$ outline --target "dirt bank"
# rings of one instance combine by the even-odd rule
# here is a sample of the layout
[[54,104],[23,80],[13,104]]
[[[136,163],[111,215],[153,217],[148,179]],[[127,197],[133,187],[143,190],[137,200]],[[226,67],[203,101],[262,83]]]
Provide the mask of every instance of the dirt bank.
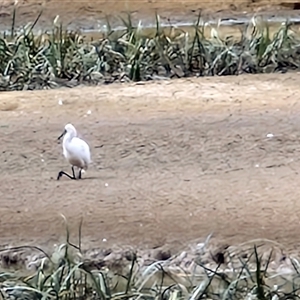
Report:
[[[219,241],[236,242],[262,237],[276,240],[290,247],[300,242],[298,233],[300,204],[299,199],[299,138],[300,118],[298,74],[203,78],[155,82],[145,84],[117,84],[105,86],[30,92],[12,92],[2,93],[0,103],[1,167],[2,181],[0,195],[1,216],[0,221],[0,242],[52,244],[65,235],[61,213],[68,218],[72,231],[76,232],[80,217],[84,218],[83,234],[85,246],[127,244],[150,247],[169,243],[175,247],[196,238],[206,236],[212,232]],[[93,164],[82,181],[72,181],[65,178],[56,182],[57,171],[70,169],[62,154],[61,146],[56,140],[66,122],[73,122],[81,134],[91,145]],[[275,137],[266,137],[271,132]]]
[[[154,22],[154,15],[156,11],[161,15],[161,18],[164,23],[170,22],[175,23],[185,21],[191,22],[198,16],[199,10],[203,10],[203,15],[210,18],[217,19],[220,17],[231,18],[243,16],[248,13],[259,12],[267,13],[269,17],[280,15],[292,15],[297,16],[300,2],[272,0],[273,1],[259,1],[245,0],[239,1],[225,0],[215,5],[215,1],[185,1],[173,0],[167,1],[151,0],[105,1],[94,1],[90,2],[86,1],[58,1],[22,0],[18,2],[17,21],[17,25],[20,26],[35,19],[42,8],[43,14],[37,26],[50,26],[56,15],[59,15],[64,24],[70,28],[85,29],[99,29],[105,22],[105,16],[109,15],[113,25],[120,24],[120,20],[117,18],[121,13],[128,12],[132,13],[133,20],[143,19],[144,23],[150,22]],[[10,28],[14,1],[6,1],[1,2],[0,8],[1,24],[1,28]]]

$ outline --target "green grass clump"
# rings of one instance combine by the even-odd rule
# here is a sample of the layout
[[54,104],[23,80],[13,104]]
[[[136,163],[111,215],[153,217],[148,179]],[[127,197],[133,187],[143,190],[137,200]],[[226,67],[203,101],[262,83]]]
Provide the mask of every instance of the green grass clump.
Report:
[[[60,246],[50,255],[38,247],[22,247],[0,250],[2,265],[0,269],[0,299],[50,299],[91,299],[114,300],[131,299],[138,300],[142,299],[155,300],[238,299],[236,300],[249,299],[296,299],[300,298],[299,262],[296,258],[288,257],[276,250],[276,244],[266,246],[267,241],[255,241],[235,247],[224,247],[212,253],[209,248],[209,236],[205,242],[197,245],[189,255],[186,251],[170,257],[161,256],[149,261],[149,254],[144,256],[135,251],[126,251],[113,256],[111,250],[99,259],[94,253],[89,257],[81,251],[81,225],[80,223],[79,238],[79,245],[75,245],[70,242],[68,226],[66,242]],[[26,248],[33,251],[39,250],[40,255],[26,261],[27,269],[17,267],[15,252]],[[10,259],[14,264],[16,268],[8,268]]]
[[15,29],[15,11],[14,9],[11,31],[0,36],[0,90],[17,90],[53,88],[65,85],[73,86],[81,83],[90,84],[110,83],[119,80],[131,81],[151,80],[157,78],[224,75],[236,75],[244,73],[260,73],[281,72],[298,69],[300,61],[300,38],[291,30],[291,24],[287,22],[283,23],[275,33],[270,35],[270,24],[259,25],[255,20],[244,27],[239,38],[229,36],[221,39],[218,28],[211,28],[211,38],[204,35],[204,27],[200,14],[190,33],[170,26],[171,34],[167,34],[166,28],[161,27],[160,18],[156,14],[156,24],[153,35],[145,34],[140,22],[137,27],[133,27],[130,15],[127,19],[122,19],[126,29],[115,33],[107,20],[107,30],[102,39],[91,41],[87,39],[80,32],[73,32],[63,29],[62,24],[55,20],[51,31],[37,34],[32,33],[41,15],[31,24],[26,25],[20,30]]

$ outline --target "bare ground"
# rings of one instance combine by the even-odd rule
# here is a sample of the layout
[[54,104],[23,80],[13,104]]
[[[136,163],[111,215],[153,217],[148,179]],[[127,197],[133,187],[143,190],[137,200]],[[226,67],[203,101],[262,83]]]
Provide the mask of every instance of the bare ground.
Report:
[[123,25],[118,16],[126,17],[127,12],[131,13],[132,20],[137,24],[138,20],[143,20],[143,25],[151,24],[155,24],[155,12],[159,14],[162,22],[166,24],[177,24],[180,22],[187,22],[192,23],[196,21],[200,11],[202,16],[207,20],[213,19],[216,21],[220,18],[230,19],[252,17],[253,13],[262,14],[271,19],[277,16],[286,17],[298,17],[300,4],[299,1],[287,0],[271,0],[267,1],[261,0],[256,1],[248,0],[237,1],[229,0],[223,0],[216,5],[214,0],[193,0],[189,1],[175,0],[163,1],[159,0],[107,0],[85,1],[55,0],[2,0],[0,4],[0,15],[1,19],[0,30],[11,29],[12,23],[12,14],[15,3],[17,3],[16,26],[23,26],[29,22],[33,22],[42,10],[42,15],[35,27],[38,28],[52,28],[54,18],[58,15],[65,26],[71,29],[82,30],[96,30],[103,29],[102,26],[107,24],[106,17],[107,15],[112,26]]
[[[300,243],[299,228],[300,193],[299,176],[300,163],[299,156],[300,149],[299,138],[300,118],[298,74],[270,75],[185,79],[137,84],[115,84],[106,86],[67,88],[45,91],[1,93],[0,106],[1,168],[2,180],[0,192],[0,243],[22,244],[27,243],[50,245],[65,237],[65,230],[60,214],[65,214],[75,237],[81,216],[84,221],[83,236],[86,247],[102,247],[128,244],[143,247],[153,247],[168,244],[175,249],[192,240],[204,237],[213,232],[218,242],[235,243],[257,238],[266,238],[278,241],[291,249]],[[91,146],[93,163],[82,181],[72,181],[67,178],[56,181],[57,172],[63,169],[70,172],[70,167],[63,157],[61,146],[57,140],[66,122],[72,122]],[[266,136],[270,133],[274,134],[271,139]]]

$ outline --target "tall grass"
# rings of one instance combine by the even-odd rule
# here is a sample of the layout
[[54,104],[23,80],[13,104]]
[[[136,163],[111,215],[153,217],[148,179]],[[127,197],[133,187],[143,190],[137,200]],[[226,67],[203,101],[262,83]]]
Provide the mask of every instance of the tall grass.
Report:
[[[17,264],[16,253],[26,248],[21,247],[0,250],[0,257],[2,258],[2,266],[0,270],[0,299],[7,299],[122,299],[177,300],[188,299],[192,300],[201,299],[296,299],[300,298],[299,261],[295,258],[286,256],[279,252],[276,243],[271,243],[266,247],[267,240],[253,241],[247,244],[222,248],[211,252],[210,237],[190,250],[168,258],[161,255],[149,261],[149,255],[143,256],[137,251],[130,251],[125,250],[114,255],[111,251],[97,258],[94,252],[91,256],[81,250],[81,224],[79,231],[79,246],[70,242],[69,230],[66,221],[66,242],[59,246],[50,254],[37,247],[25,247],[33,252],[40,252],[34,259],[25,260],[26,270],[20,266],[13,269],[8,267],[9,258],[14,257],[14,264]],[[5,256],[6,268],[3,262]]]
[[255,19],[243,28],[239,38],[228,36],[222,39],[218,28],[211,28],[211,37],[205,37],[204,32],[205,26],[200,15],[193,27],[193,32],[187,32],[172,27],[172,34],[167,34],[167,30],[161,26],[159,15],[156,15],[156,25],[153,29],[154,34],[148,35],[144,33],[141,22],[134,28],[130,15],[122,21],[126,29],[119,32],[114,32],[107,18],[107,30],[103,38],[92,41],[86,39],[83,34],[66,30],[56,17],[53,23],[52,30],[34,34],[33,32],[40,16],[32,23],[26,25],[20,30],[16,30],[15,25],[16,12],[14,11],[11,29],[9,33],[4,33],[0,39],[0,90],[17,90],[53,88],[63,85],[73,86],[81,83],[92,84],[110,83],[116,81],[129,81],[152,80],[156,78],[164,78],[197,76],[236,75],[244,73],[257,73],[280,72],[297,69],[300,62],[300,38],[292,31],[290,23],[286,22],[282,24],[275,34],[270,35],[270,25],[266,22],[262,27]]

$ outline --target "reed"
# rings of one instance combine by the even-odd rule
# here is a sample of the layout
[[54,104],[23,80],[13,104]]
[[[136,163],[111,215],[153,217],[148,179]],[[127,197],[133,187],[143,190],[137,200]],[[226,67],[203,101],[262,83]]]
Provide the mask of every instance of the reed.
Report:
[[57,17],[53,23],[52,30],[34,34],[33,30],[39,20],[40,14],[35,21],[25,26],[20,30],[16,30],[14,10],[11,29],[9,33],[4,33],[0,38],[0,90],[27,90],[53,88],[64,85],[73,86],[80,84],[92,84],[111,83],[115,81],[141,81],[175,77],[237,75],[244,73],[262,73],[283,72],[298,69],[300,60],[300,54],[299,50],[300,38],[293,30],[289,22],[283,23],[274,34],[270,34],[270,24],[266,22],[260,24],[255,18],[241,30],[240,38],[231,36],[221,37],[218,27],[211,27],[211,37],[204,36],[204,23],[200,14],[193,28],[193,32],[180,29],[174,27],[166,28],[161,27],[160,16],[156,15],[156,23],[153,34],[146,34],[140,22],[135,28],[130,16],[122,19],[125,30],[114,32],[107,18],[107,29],[102,38],[90,41],[80,32],[70,31],[64,28]]
[[[102,251],[101,255],[97,256],[94,248],[90,254],[81,250],[81,222],[79,228],[79,245],[71,244],[68,226],[66,219],[66,242],[60,245],[50,254],[37,247],[19,247],[0,250],[1,265],[0,272],[0,299],[111,299],[115,300],[126,299],[172,300],[221,299],[298,299],[300,295],[299,266],[299,259],[283,255],[277,244],[266,240],[258,240],[238,245],[212,251],[210,244],[210,235],[203,243],[199,243],[194,247],[189,247],[190,251],[184,251],[173,256],[161,254],[150,260],[149,252],[145,257],[136,250],[122,250],[114,255],[113,251]],[[20,253],[25,250],[35,254],[27,255],[23,265],[17,263],[22,257]]]

